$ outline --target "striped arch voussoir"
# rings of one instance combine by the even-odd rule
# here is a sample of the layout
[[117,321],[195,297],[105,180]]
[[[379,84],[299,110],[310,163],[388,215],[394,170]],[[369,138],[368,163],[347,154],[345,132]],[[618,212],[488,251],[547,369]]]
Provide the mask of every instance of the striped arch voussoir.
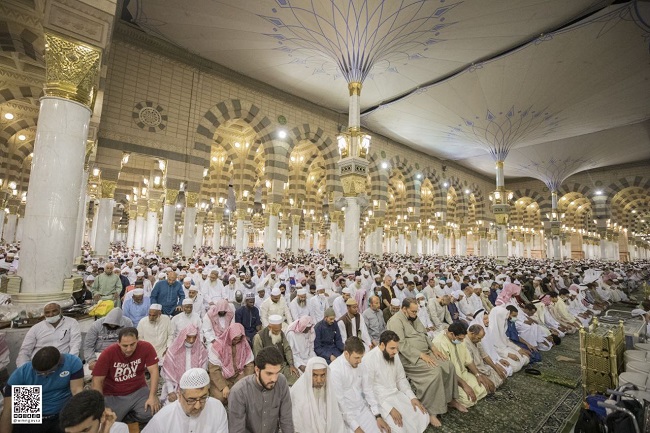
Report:
[[289,147],[289,155],[298,144],[302,141],[309,141],[315,145],[323,158],[325,163],[326,179],[326,187],[328,192],[343,192],[342,187],[340,183],[336,164],[338,157],[338,150],[333,139],[327,134],[326,134],[322,128],[313,126],[307,123],[291,128],[286,141]]

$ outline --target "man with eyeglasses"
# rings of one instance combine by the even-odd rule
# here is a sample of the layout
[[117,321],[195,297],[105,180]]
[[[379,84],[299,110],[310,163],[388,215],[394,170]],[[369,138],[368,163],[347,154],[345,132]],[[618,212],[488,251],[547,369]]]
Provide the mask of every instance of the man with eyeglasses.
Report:
[[182,376],[179,383],[180,388],[178,400],[162,408],[149,422],[142,433],[173,433],[182,432],[205,433],[228,433],[228,422],[226,412],[221,402],[209,396],[210,379],[206,370],[202,368],[193,368],[186,371]]
[[[4,399],[4,408],[0,422],[0,431],[4,433],[61,433],[59,425],[59,412],[71,397],[83,390],[83,366],[81,361],[77,356],[69,354],[61,354],[57,348],[52,346],[47,346],[37,351],[31,360],[14,371],[10,377],[3,391]],[[12,424],[12,385],[23,386],[42,385],[42,424]]]

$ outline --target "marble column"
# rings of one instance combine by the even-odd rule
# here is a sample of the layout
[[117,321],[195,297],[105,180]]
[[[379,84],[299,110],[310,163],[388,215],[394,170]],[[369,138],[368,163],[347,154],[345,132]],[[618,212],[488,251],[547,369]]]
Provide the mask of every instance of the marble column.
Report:
[[347,196],[345,199],[345,224],[344,233],[346,234],[343,240],[343,248],[344,262],[348,270],[357,269],[359,266],[359,249],[360,251],[359,234],[361,209],[360,206],[362,203],[359,197]]
[[314,233],[313,244],[313,248],[316,250],[320,250],[320,234],[319,232],[315,230]]
[[237,220],[236,221],[236,228],[235,251],[239,253],[243,252],[247,244],[245,226],[245,222],[248,216],[247,208],[242,207],[247,205],[238,203],[236,213]]
[[94,148],[94,142],[88,139],[86,143],[84,161],[84,168],[82,174],[81,186],[77,218],[77,227],[75,239],[75,258],[81,255],[82,245],[83,247],[88,207],[90,198],[87,192],[88,181],[90,168],[88,163],[88,159]]
[[223,208],[216,208],[214,212],[214,216],[215,220],[213,226],[213,233],[212,246],[215,251],[219,249],[221,245],[221,225],[223,217]]
[[285,228],[283,226],[282,232],[281,230],[280,249],[282,252],[286,250],[287,246],[287,233]]
[[136,221],[135,214],[130,214],[129,216],[127,232],[127,248],[133,248],[134,244],[135,237]]
[[19,216],[17,220],[16,227],[16,233],[15,238],[16,242],[18,242],[22,241],[23,231],[23,226],[24,218]]
[[206,211],[201,211],[198,213],[197,220],[195,246],[198,250],[203,246],[204,240],[204,226],[206,215]]
[[199,197],[199,194],[195,192],[186,192],[185,194],[186,204],[184,216],[184,220],[182,242],[182,254],[187,257],[192,256],[193,252],[195,231],[196,225],[197,205]]
[[165,191],[165,200],[163,210],[162,228],[160,236],[160,244],[161,254],[166,257],[170,257],[173,252],[173,247],[175,235],[176,202],[178,197],[179,191],[168,187]]
[[330,254],[335,255],[335,256],[339,254],[338,243],[338,215],[339,211],[331,211],[330,225],[329,244]]
[[92,221],[91,224],[89,236],[89,241],[91,249],[95,251],[95,246],[96,240],[99,211],[99,201],[94,201]]
[[142,249],[145,241],[146,235],[146,221],[147,205],[140,201],[137,207],[136,226],[135,230],[134,243],[134,249],[138,251]]
[[413,256],[417,256],[418,254],[417,241],[418,241],[417,236],[417,228],[415,227],[411,227],[410,232],[410,255]]
[[146,252],[152,252],[156,250],[157,239],[158,231],[158,216],[157,205],[156,210],[152,210],[151,199],[149,203],[149,208],[147,212],[146,224],[145,237],[144,247]]
[[6,221],[4,228],[3,238],[6,243],[14,243],[15,239],[16,230],[18,217],[17,213],[17,207],[13,206],[8,207],[10,211],[7,216]]
[[5,223],[5,219],[7,215],[4,208],[0,209],[0,243],[1,243],[3,238],[3,234]]
[[101,184],[102,197],[101,197],[97,213],[97,223],[95,239],[95,252],[99,255],[107,255],[110,247],[110,233],[112,226],[113,209],[115,204],[114,197],[114,193],[116,186],[116,181],[103,180]]
[[463,234],[466,232],[461,232],[464,233],[459,236],[459,250],[456,255],[463,256],[467,256],[467,236]]
[[446,245],[446,239],[445,230],[444,228],[439,231],[438,236],[438,255],[443,256],[447,254]]
[[292,229],[291,242],[291,250],[294,254],[298,253],[300,240],[299,237],[299,227],[301,216],[293,214],[295,215],[291,215],[291,220],[292,224],[291,229]]
[[[45,32],[46,49],[44,55],[46,67],[44,92],[45,96],[40,99],[40,107],[28,189],[29,195],[25,211],[24,238],[21,247],[19,274],[22,279],[20,293],[11,297],[14,304],[28,303],[41,304],[51,300],[67,301],[70,293],[62,293],[64,279],[69,277],[75,253],[75,233],[81,190],[85,185],[81,184],[92,103],[95,93],[100,61],[100,50]],[[110,216],[106,222],[110,231]]]

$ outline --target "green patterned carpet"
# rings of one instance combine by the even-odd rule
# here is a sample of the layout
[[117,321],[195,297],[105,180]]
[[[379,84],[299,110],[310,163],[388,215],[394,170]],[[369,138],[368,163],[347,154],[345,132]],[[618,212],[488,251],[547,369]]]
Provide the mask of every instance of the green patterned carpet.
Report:
[[[475,406],[469,409],[469,413],[450,412],[442,416],[442,429],[427,428],[426,432],[465,433],[555,433],[561,431],[582,398],[580,363],[579,340],[577,333],[563,339],[562,344],[542,354],[543,361],[534,366],[542,372],[542,376],[531,376],[522,371],[507,379],[494,395],[486,397]],[[558,356],[572,358],[576,362],[558,361]]]

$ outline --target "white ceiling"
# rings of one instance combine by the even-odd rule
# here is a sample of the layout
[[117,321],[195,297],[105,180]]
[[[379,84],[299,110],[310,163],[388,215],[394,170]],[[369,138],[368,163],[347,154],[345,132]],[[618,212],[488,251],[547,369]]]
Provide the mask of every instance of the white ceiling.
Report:
[[194,0],[186,3],[173,0],[131,0],[127,7],[135,23],[148,32],[241,73],[339,112],[348,111],[347,80],[363,79],[362,102],[363,126],[424,152],[492,175],[494,164],[488,150],[513,148],[505,163],[507,176],[533,176],[546,181],[586,169],[650,158],[649,122],[639,124],[650,119],[650,27],[650,3],[646,1],[609,5],[612,0],[402,0]]

